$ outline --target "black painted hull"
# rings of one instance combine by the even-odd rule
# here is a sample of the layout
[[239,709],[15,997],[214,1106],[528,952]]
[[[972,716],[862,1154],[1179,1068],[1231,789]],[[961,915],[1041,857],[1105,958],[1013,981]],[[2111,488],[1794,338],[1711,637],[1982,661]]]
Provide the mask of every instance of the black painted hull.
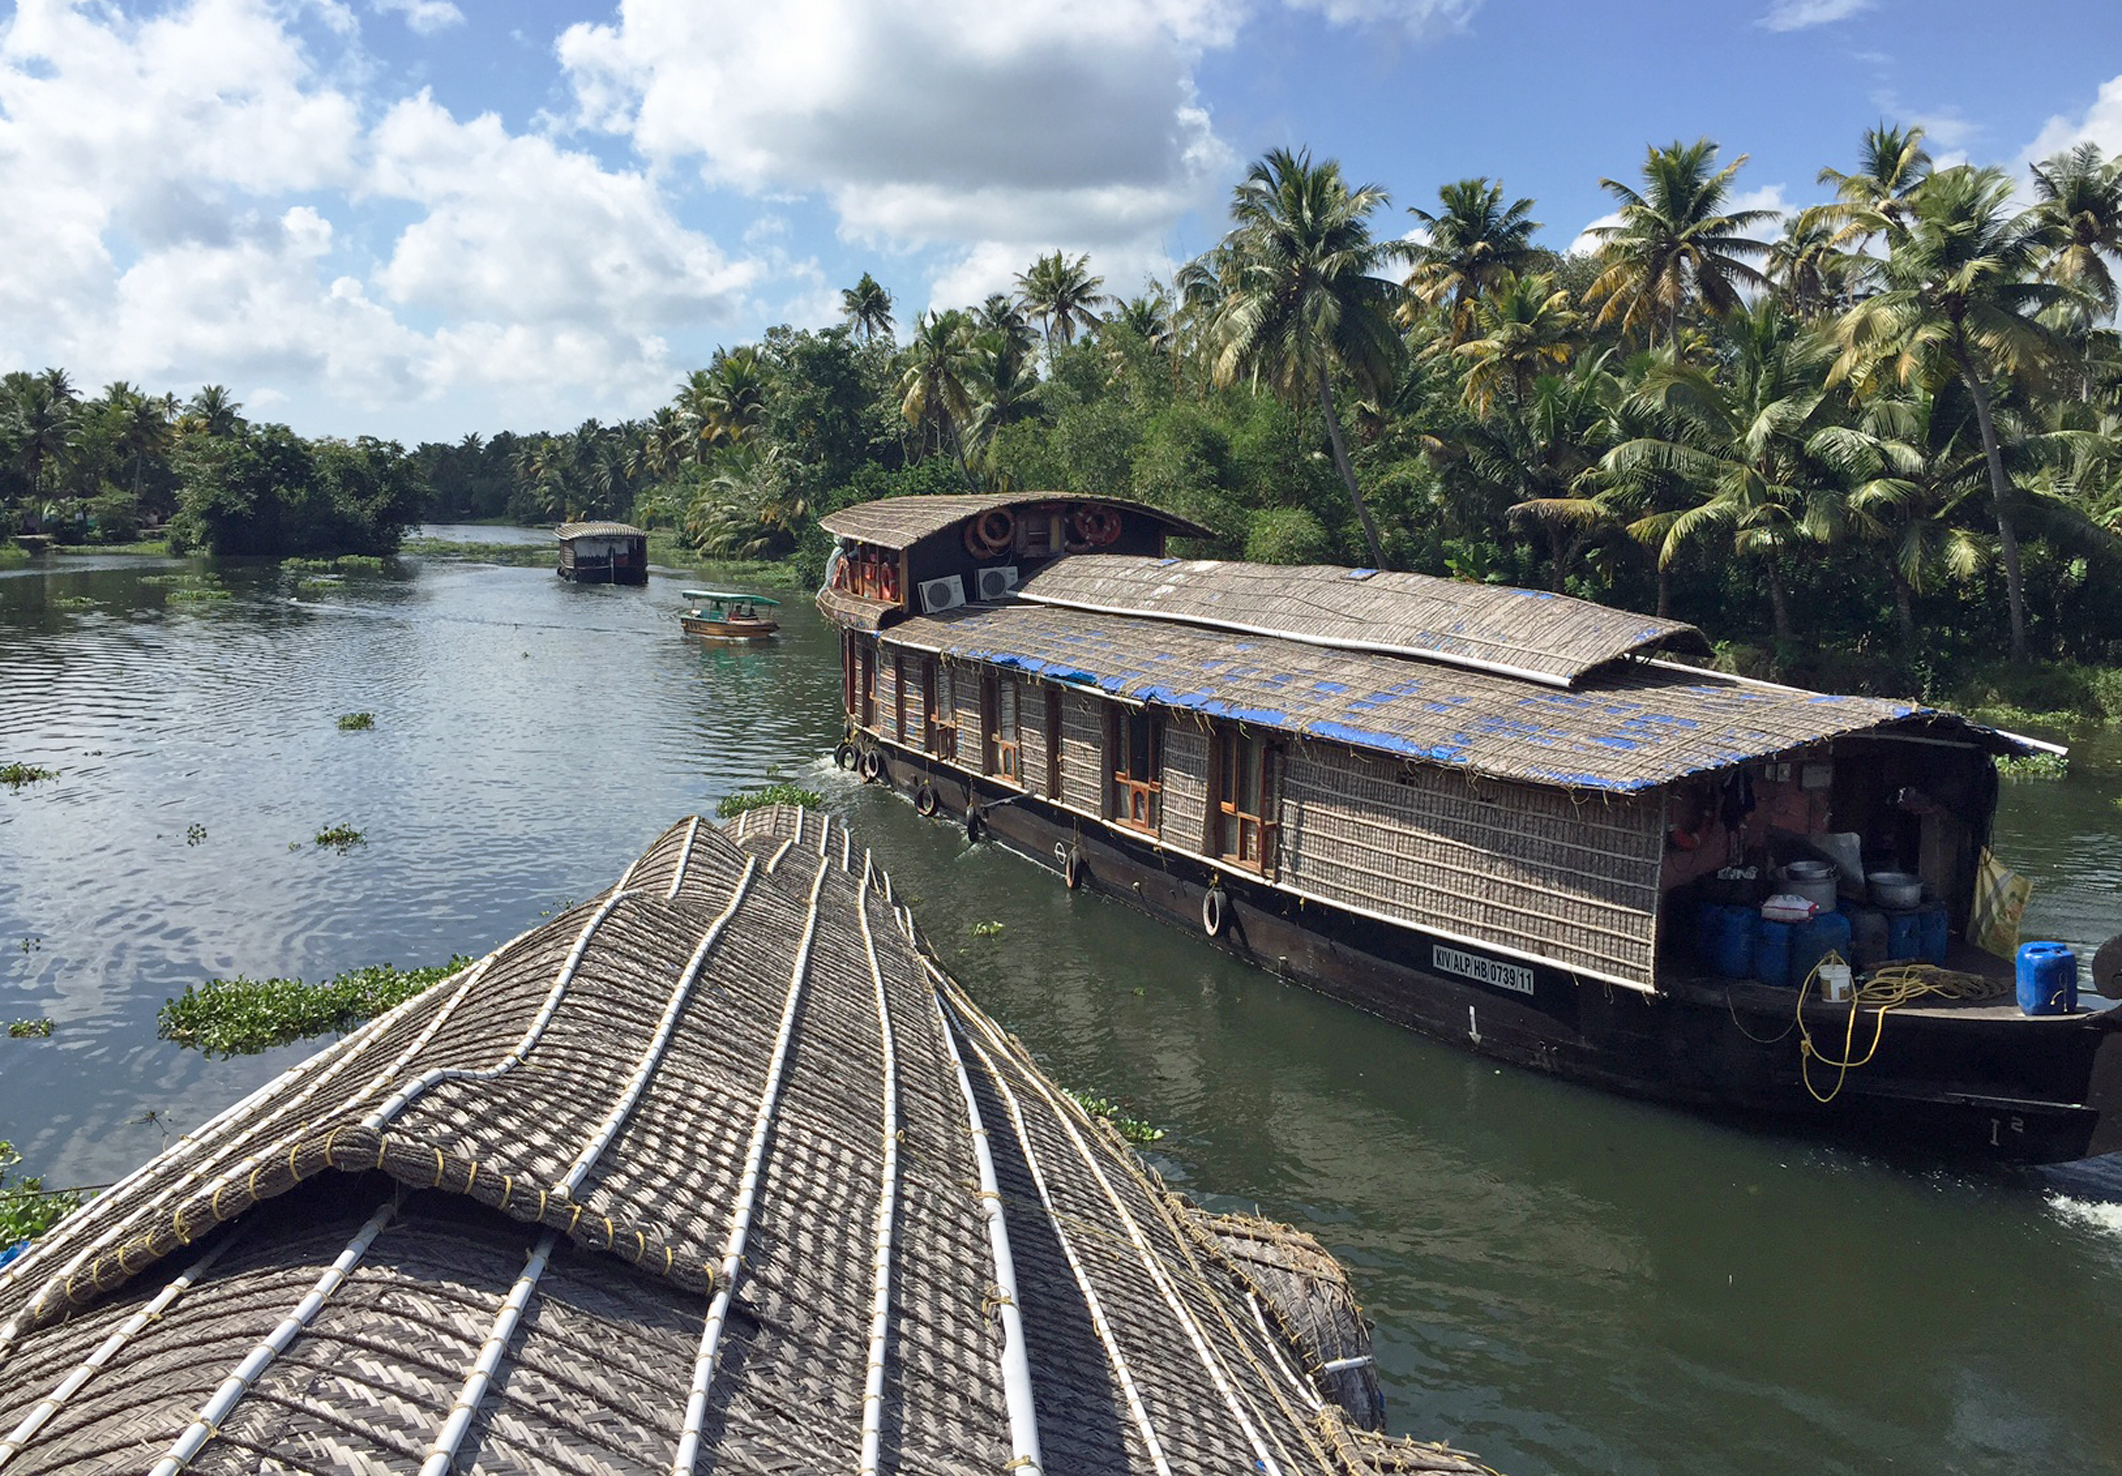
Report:
[[[1916,1151],[1928,1158],[2019,1164],[2057,1163],[2122,1150],[2122,1012],[2027,1020],[2016,1015],[1892,1012],[1871,1058],[1846,1074],[1815,1060],[1806,1079],[1789,990],[1679,980],[1660,996],[1578,979],[1565,970],[1515,963],[1425,932],[1279,892],[997,784],[979,780],[884,742],[880,780],[909,795],[927,783],[942,813],[961,823],[969,802],[981,805],[980,834],[1061,872],[1072,849],[1076,883],[1182,927],[1276,975],[1433,1038],[1501,1060],[1634,1096]],[[1829,1057],[1840,1054],[1850,1029],[1849,1007],[1812,1002],[1806,1008],[1806,1027]],[[1213,881],[1226,896],[1221,934],[1205,938],[1202,899]],[[1873,1035],[1873,1015],[1866,1010],[1856,1023],[1854,1055],[1862,1056]]]

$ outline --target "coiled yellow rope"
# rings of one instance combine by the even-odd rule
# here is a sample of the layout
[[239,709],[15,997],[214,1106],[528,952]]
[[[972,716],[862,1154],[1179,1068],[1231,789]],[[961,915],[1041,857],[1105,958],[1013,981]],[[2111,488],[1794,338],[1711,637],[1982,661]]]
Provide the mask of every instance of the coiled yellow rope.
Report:
[[[1825,965],[1846,963],[1838,953],[1831,951],[1817,962],[1798,991],[1795,1026],[1800,1038],[1801,1078],[1810,1096],[1824,1105],[1837,1098],[1849,1072],[1871,1062],[1881,1042],[1886,1015],[1894,1008],[1926,999],[1978,1001],[2004,992],[2004,983],[1984,976],[1921,962],[1892,963],[1875,971],[1854,990],[1845,1029],[1845,1041],[1840,1058],[1829,1057],[1816,1046],[1802,1014],[1806,997]],[[1874,1039],[1861,1057],[1853,1056],[1854,1032],[1860,1006],[1874,1010]],[[1815,1059],[1838,1072],[1834,1086],[1824,1095],[1811,1083],[1810,1066]]]

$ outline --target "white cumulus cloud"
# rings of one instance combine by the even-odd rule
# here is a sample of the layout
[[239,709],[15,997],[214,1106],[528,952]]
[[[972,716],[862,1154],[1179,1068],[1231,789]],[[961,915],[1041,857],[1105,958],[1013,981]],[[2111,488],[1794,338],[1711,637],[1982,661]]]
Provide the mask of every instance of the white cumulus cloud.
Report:
[[2022,164],[2037,163],[2082,142],[2092,142],[2110,157],[2122,153],[2122,76],[2118,76],[2101,85],[2092,104],[2077,116],[2053,115],[2021,155]]
[[378,12],[402,14],[409,28],[419,35],[429,35],[452,26],[464,24],[465,18],[461,10],[450,0],[372,0]]
[[1782,32],[1799,30],[1841,21],[1871,8],[1875,0],[1780,0],[1758,23],[1766,29]]

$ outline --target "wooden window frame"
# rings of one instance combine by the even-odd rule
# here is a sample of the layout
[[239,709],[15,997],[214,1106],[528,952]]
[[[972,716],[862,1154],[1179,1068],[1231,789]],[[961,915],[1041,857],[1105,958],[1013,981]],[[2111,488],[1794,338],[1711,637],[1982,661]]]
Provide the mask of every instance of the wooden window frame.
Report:
[[1005,738],[1001,723],[1004,684],[1014,680],[998,672],[984,671],[981,683],[981,720],[983,772],[990,777],[1023,789],[1021,732],[1022,718],[1021,692],[1011,706],[1016,719]]
[[894,693],[893,735],[902,744],[908,743],[907,702],[907,657],[899,652],[893,654]]
[[1064,799],[1063,782],[1063,700],[1060,688],[1043,683],[1046,731],[1046,791],[1049,798],[1058,801]]
[[876,726],[876,709],[875,688],[877,649],[875,641],[857,636],[855,642],[853,714],[859,726],[866,730],[874,730]]
[[[1161,832],[1161,774],[1164,742],[1162,714],[1147,707],[1134,708],[1112,703],[1107,713],[1107,818],[1117,825],[1153,836]],[[1134,756],[1131,728],[1136,722],[1146,726],[1146,777],[1132,772]]]
[[[1272,813],[1279,808],[1280,748],[1263,735],[1247,733],[1235,726],[1219,724],[1212,731],[1208,854],[1222,865],[1272,877],[1278,860],[1279,824]],[[1233,770],[1244,767],[1236,761],[1239,745],[1255,747],[1251,794],[1234,794]],[[1249,838],[1253,854],[1247,856]]]

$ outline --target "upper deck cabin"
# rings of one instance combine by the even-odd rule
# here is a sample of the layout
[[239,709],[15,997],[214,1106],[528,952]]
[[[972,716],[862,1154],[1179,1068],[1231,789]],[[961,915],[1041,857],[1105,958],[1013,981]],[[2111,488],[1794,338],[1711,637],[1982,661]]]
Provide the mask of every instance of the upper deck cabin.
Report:
[[[1363,569],[1268,566],[1166,557],[1161,537],[1190,527],[1125,503],[1121,537],[1096,552],[1042,541],[1036,564],[1016,545],[1016,577],[926,604],[923,587],[1003,560],[978,525],[993,504],[1031,506],[1074,527],[1069,499],[906,499],[849,509],[826,521],[843,549],[819,606],[846,629],[844,699],[851,726],[929,773],[966,778],[980,796],[1037,799],[1063,824],[1089,821],[1216,875],[1585,979],[1656,993],[1693,968],[1682,945],[1695,902],[1730,863],[1783,864],[1855,833],[1866,867],[1916,872],[1962,932],[1996,796],[1992,755],[2030,751],[2026,742],[1912,702],[1821,694],[1715,673],[1672,659],[1707,654],[1709,642],[1693,627],[1550,594]],[[895,591],[861,571],[901,559]]]

